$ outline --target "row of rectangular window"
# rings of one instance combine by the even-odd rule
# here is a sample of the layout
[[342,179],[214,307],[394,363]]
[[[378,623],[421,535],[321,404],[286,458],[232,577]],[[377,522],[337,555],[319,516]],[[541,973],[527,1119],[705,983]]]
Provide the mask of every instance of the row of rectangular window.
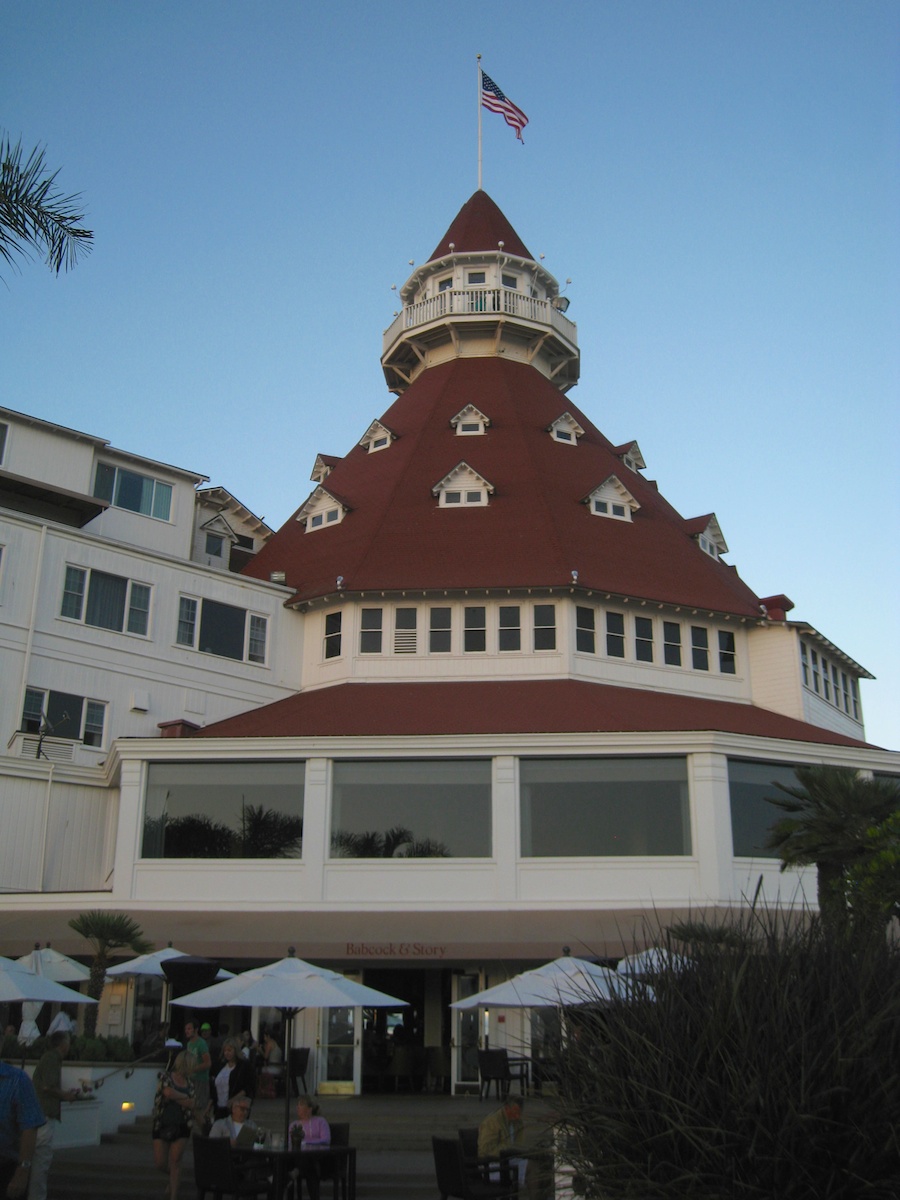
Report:
[[[497,650],[501,653],[522,651],[523,645],[521,605],[499,605],[497,612]],[[428,652],[432,654],[452,653],[453,610],[450,605],[429,608],[427,639]],[[487,651],[488,629],[486,606],[465,606],[463,612],[462,647],[464,653],[483,653]],[[557,645],[556,608],[555,604],[535,604],[532,609],[532,648],[536,651],[556,650]],[[394,610],[393,654],[415,654],[418,649],[417,627],[418,611],[415,607],[399,607]],[[380,608],[363,608],[361,614],[359,654],[383,654],[385,647],[384,609]],[[657,660],[655,621],[637,615],[634,619],[634,656],[637,661],[652,663]],[[576,606],[576,651],[592,654],[597,652],[596,610],[585,606]],[[705,626],[690,626],[689,664],[695,670],[710,671],[714,653],[710,646],[709,631]],[[606,612],[606,655],[616,658],[626,658],[626,619],[624,613]],[[661,661],[672,666],[683,666],[682,631],[681,623],[664,621],[662,625]],[[334,611],[325,616],[324,659],[338,658],[342,651],[342,612]],[[732,631],[720,630],[717,634],[717,666],[722,674],[736,674],[735,636]]]
[[860,707],[857,680],[839,668],[801,639],[801,667],[804,686],[855,719],[860,720]]
[[[709,629],[705,626],[690,625],[690,646],[682,646],[682,623],[662,620],[662,637],[658,647],[655,623],[650,617],[634,616],[633,621],[633,654],[637,661],[652,663],[659,660],[666,665],[679,667],[688,664],[694,670],[709,671],[713,662],[717,661],[719,673],[736,674],[736,645],[734,632],[727,630],[717,630],[717,642],[715,650],[710,647]],[[597,653],[598,632],[596,626],[596,609],[585,606],[576,606],[576,650],[590,654]],[[607,611],[605,615],[605,644],[607,657],[626,658],[626,617],[624,613]]]
[[[479,605],[463,607],[462,649],[466,653],[486,653],[488,640],[488,606]],[[429,609],[427,636],[428,652],[432,654],[448,654],[452,652],[453,626],[453,610],[451,606],[437,606]],[[392,653],[397,654],[415,654],[418,650],[418,610],[414,607],[399,607],[394,610]],[[522,607],[518,605],[501,605],[498,610],[497,647],[500,652],[517,652],[523,649]],[[385,647],[385,610],[381,608],[362,608],[360,622],[359,654],[383,654]],[[532,607],[531,644],[534,651],[554,651],[557,645],[555,604],[536,604]],[[324,656],[325,660],[340,657],[342,650],[342,612],[336,611],[325,615]]]
[[[94,627],[146,637],[149,632],[151,589],[149,585],[93,569],[67,565],[61,607],[61,616]],[[179,602],[176,643],[216,656],[262,664],[266,663],[268,619],[235,606],[208,599],[181,596]]]

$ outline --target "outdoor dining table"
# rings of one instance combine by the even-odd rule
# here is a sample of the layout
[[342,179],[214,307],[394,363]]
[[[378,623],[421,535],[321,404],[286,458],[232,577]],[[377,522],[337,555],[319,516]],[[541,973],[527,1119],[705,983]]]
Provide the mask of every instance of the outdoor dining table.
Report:
[[356,1200],[356,1168],[357,1152],[355,1147],[338,1145],[310,1147],[304,1150],[284,1149],[275,1149],[270,1146],[247,1148],[233,1148],[233,1153],[242,1164],[257,1163],[263,1160],[272,1167],[275,1197],[280,1200],[284,1193],[291,1170],[309,1161],[332,1162],[335,1168],[335,1196],[340,1181],[342,1200]]

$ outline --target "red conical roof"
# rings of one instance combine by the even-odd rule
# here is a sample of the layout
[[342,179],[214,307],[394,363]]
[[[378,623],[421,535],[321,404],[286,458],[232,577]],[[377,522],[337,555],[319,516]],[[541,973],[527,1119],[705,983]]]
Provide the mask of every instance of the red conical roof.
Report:
[[[477,190],[462,207],[428,261],[442,258],[452,253],[488,252],[497,250],[499,241],[503,242],[506,253],[522,258],[534,259],[496,203],[482,190]],[[452,251],[450,247],[451,242],[455,245]]]
[[[341,523],[307,533],[303,524],[291,518],[246,567],[246,573],[261,578],[282,570],[300,602],[334,594],[340,575],[344,592],[481,588],[563,587],[577,570],[578,588],[752,617],[759,615],[759,600],[730,566],[702,552],[685,521],[660,495],[655,485],[624,465],[609,442],[557,387],[530,365],[499,358],[459,358],[424,371],[381,418],[398,435],[388,448],[371,454],[357,445],[336,464],[324,486],[350,508]],[[440,508],[432,489],[463,460],[495,489],[486,507]],[[592,515],[585,498],[614,474],[640,506],[630,522]],[[492,422],[483,436],[458,437],[450,420],[471,403]],[[555,440],[546,428],[567,411],[586,431],[574,445]]]

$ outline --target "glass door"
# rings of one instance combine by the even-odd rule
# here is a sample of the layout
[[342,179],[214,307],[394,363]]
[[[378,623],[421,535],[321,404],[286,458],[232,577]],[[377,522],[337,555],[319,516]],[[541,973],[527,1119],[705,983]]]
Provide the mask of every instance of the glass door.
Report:
[[[481,1009],[476,1008],[468,1010],[454,1010],[455,1023],[452,1046],[453,1092],[478,1090],[479,1082],[478,1057]],[[479,972],[454,975],[453,1002],[463,1000],[481,990],[481,976]]]
[[362,1009],[350,1007],[323,1010],[320,1041],[320,1053],[321,1081],[334,1086],[329,1091],[356,1094],[360,1091],[361,1049],[356,1031],[360,1028]]

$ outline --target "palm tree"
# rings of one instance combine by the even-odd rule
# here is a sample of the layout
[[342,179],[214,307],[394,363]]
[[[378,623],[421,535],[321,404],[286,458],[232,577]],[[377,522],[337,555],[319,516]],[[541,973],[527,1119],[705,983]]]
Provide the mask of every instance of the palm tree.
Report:
[[890,780],[865,778],[852,768],[822,765],[796,767],[798,785],[774,784],[784,795],[766,798],[788,814],[772,826],[766,845],[780,854],[782,871],[790,866],[816,865],[818,903],[824,929],[836,934],[847,933],[849,921],[848,896],[848,871],[873,852],[868,830],[884,821],[900,807],[900,786]]
[[[99,1001],[102,993],[111,953],[126,948],[139,955],[152,951],[154,945],[145,938],[139,925],[124,913],[93,910],[69,921],[69,926],[77,933],[90,941],[95,951],[87,990],[90,997]],[[92,1037],[96,1034],[97,1006],[87,1006],[85,1018],[85,1036]]]
[[35,147],[24,161],[21,140],[14,145],[5,135],[0,141],[0,254],[9,264],[15,264],[17,255],[29,259],[29,248],[46,254],[46,262],[57,274],[74,266],[79,252],[89,253],[93,239],[93,232],[80,226],[84,216],[78,195],[64,196],[54,185],[58,172],[48,173],[43,149]]

